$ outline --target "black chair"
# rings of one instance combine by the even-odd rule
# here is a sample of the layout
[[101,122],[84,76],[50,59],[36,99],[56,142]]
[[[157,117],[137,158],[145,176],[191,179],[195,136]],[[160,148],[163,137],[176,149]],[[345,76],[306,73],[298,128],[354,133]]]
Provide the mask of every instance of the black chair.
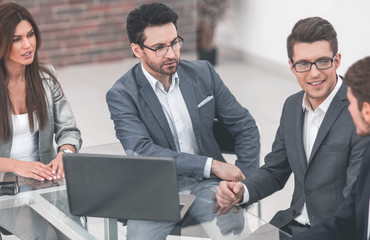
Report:
[[213,134],[217,143],[218,143],[220,149],[222,153],[231,154],[235,154],[234,146],[234,142],[235,142],[232,136],[224,126],[219,120],[215,118],[213,122]]

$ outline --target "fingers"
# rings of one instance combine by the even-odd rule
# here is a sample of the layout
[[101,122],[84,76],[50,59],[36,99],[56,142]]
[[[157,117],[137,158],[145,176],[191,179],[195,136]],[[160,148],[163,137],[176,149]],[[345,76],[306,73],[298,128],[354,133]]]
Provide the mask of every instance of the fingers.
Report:
[[245,175],[241,172],[241,176],[242,174],[241,179],[242,180],[246,179]]
[[245,193],[244,192],[244,187],[243,183],[239,182],[235,184],[232,190],[235,195],[237,195],[241,192]]
[[55,174],[56,178],[60,179],[62,176],[63,178],[65,177],[64,172],[64,170],[62,158],[63,153],[61,153],[57,155],[55,159],[50,162],[51,167],[52,169],[52,173]]
[[30,169],[31,174],[37,175],[37,176],[42,179],[37,179],[42,181],[46,179],[47,180],[53,180],[54,176],[54,175],[52,172],[50,167],[39,162],[35,162],[33,168]]
[[227,205],[223,206],[220,206],[219,211],[218,209],[217,214],[218,216],[226,214],[230,211],[233,206],[231,205]]
[[219,186],[216,187],[216,192],[215,196],[217,200],[217,204],[216,204],[213,209],[213,213],[217,211],[217,215],[220,215],[228,213],[238,202],[240,202],[244,193],[244,187],[243,183],[239,182],[233,182],[221,181],[219,185]]
[[219,186],[216,187],[216,198],[228,199],[232,200],[235,199],[235,195],[233,191],[233,190],[235,183],[231,182],[223,181],[221,181],[219,185]]

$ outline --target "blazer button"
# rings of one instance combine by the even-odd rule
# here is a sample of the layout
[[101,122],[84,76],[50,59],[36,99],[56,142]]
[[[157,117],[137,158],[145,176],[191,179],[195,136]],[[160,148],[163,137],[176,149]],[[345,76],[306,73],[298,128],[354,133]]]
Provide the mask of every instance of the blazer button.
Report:
[[306,195],[310,195],[311,191],[308,187],[306,190],[305,188],[305,191]]
[[295,217],[297,213],[296,210],[292,210],[293,217],[294,215]]

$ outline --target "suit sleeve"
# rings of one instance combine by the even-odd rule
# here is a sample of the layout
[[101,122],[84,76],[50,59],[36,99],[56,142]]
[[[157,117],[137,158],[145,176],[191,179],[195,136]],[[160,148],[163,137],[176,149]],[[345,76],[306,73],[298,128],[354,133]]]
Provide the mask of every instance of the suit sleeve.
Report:
[[370,138],[368,137],[365,138],[357,136],[356,131],[354,127],[353,137],[352,135],[351,144],[351,149],[349,159],[349,165],[346,171],[347,176],[346,183],[346,187],[344,188],[343,193],[344,197],[347,197],[351,190],[357,178],[359,171],[363,154],[366,147],[370,142]]
[[170,157],[176,160],[177,175],[182,175],[201,180],[203,179],[203,171],[207,156],[200,156],[181,152],[179,153],[168,148],[155,144],[140,116],[138,107],[133,98],[136,97],[131,94],[132,89],[128,89],[116,84],[112,89],[109,90],[106,96],[106,100],[108,105],[112,120],[114,121],[114,126],[117,136],[125,150],[127,155],[157,156],[158,157]]
[[353,189],[342,204],[340,206],[334,215],[326,219],[321,223],[315,226],[309,230],[292,238],[292,239],[299,240],[338,240],[357,239],[356,234],[356,218],[355,211],[356,193],[357,189],[353,188]]
[[272,151],[265,157],[265,164],[261,167],[252,175],[247,177],[243,182],[247,188],[249,192],[249,200],[248,204],[251,204],[270,195],[275,192],[282,189],[284,187],[292,172],[288,161],[285,146],[284,129],[284,115],[285,109],[287,104],[285,102],[279,125],[272,147]]
[[52,105],[54,120],[54,127],[55,139],[58,150],[61,145],[69,144],[75,146],[77,152],[80,148],[82,143],[80,131],[77,127],[75,119],[73,114],[72,109],[67,100],[59,84],[58,84],[52,80],[46,80],[50,89],[52,93],[52,101],[53,99]]
[[225,127],[232,136],[234,140],[234,149],[237,156],[236,164],[241,170],[245,176],[249,175],[258,169],[260,150],[260,140],[259,131],[255,121],[247,109],[243,108],[222,81],[218,75],[208,62],[207,63],[211,71],[212,78],[214,82],[214,89],[216,101],[216,116],[220,122],[222,122]]

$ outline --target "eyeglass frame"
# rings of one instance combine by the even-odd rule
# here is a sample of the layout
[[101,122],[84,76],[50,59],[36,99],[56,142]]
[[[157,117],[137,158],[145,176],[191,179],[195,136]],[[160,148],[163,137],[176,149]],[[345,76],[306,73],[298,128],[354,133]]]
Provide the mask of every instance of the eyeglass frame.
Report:
[[[155,54],[157,57],[161,57],[167,54],[169,49],[169,47],[171,47],[173,51],[177,51],[181,49],[182,47],[182,45],[184,41],[184,39],[178,35],[177,38],[177,42],[176,41],[170,44],[171,45],[163,46],[159,47],[156,49],[151,48],[143,44],[139,44],[139,46],[143,47],[155,52]],[[158,56],[157,54],[157,50],[163,49],[166,48],[167,48],[165,53],[162,55]],[[174,43],[175,44],[178,43],[180,43],[180,48],[178,50],[174,50],[173,47]]]
[[[294,68],[297,73],[303,73],[308,72],[312,69],[312,65],[316,65],[314,66],[319,70],[325,70],[329,69],[333,67],[333,62],[334,62],[337,55],[336,53],[333,57],[334,58],[328,59],[324,59],[318,60],[314,62],[305,62],[303,63],[310,64],[310,66],[308,70],[303,71],[299,71],[296,69],[296,65],[304,62],[297,63],[293,63],[293,59],[290,59],[290,61],[291,61]],[[330,61],[330,66],[326,68],[320,68],[317,66],[317,62],[321,62],[319,61]]]

